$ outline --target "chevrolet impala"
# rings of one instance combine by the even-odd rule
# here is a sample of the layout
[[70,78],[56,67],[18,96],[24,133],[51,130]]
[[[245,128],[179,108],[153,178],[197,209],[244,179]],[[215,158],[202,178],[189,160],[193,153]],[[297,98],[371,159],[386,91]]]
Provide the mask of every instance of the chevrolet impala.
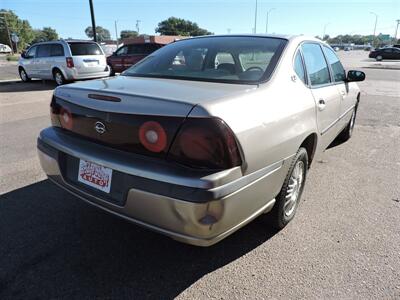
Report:
[[308,170],[315,156],[335,141],[345,142],[352,135],[360,94],[356,81],[363,81],[366,75],[362,71],[351,70],[346,73],[333,49],[320,40],[303,36],[253,35],[229,35],[200,37],[177,41],[158,50],[116,77],[71,84],[56,88],[51,103],[51,126],[40,133],[37,145],[41,165],[49,179],[77,197],[99,208],[132,222],[186,243],[202,246],[209,246],[221,240],[260,215],[265,215],[278,230],[284,227],[294,218],[300,201]]

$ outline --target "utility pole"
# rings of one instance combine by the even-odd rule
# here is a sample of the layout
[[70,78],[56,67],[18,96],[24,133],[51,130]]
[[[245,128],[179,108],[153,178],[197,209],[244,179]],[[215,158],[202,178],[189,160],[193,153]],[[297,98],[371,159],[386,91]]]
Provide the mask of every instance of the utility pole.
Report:
[[97,41],[96,26],[95,22],[95,18],[94,13],[93,4],[92,0],[89,0],[90,8],[91,17],[92,25],[93,39],[96,43]]
[[116,40],[116,44],[118,48],[118,37],[117,22],[119,21],[115,20],[115,28]]
[[373,36],[373,45],[371,46],[375,46],[375,37],[377,24],[378,16],[376,13],[372,12],[369,12],[374,15],[375,15],[375,22]]
[[397,43],[397,36],[398,28],[400,23],[400,19],[396,20],[396,23],[397,21],[394,37],[394,44]]
[[12,52],[12,55],[14,55],[14,50],[10,35],[7,21],[6,16],[6,14],[9,12],[1,12],[3,13],[3,17],[7,33],[9,42],[10,43],[10,47]]
[[254,34],[258,33],[257,32],[257,13],[258,5],[258,1],[256,0],[255,7],[255,11],[254,26]]
[[270,8],[272,9],[268,10],[266,17],[266,35],[268,32],[268,26],[269,18],[269,14],[271,11],[277,9],[275,8]]
[[139,35],[140,30],[140,26],[139,28],[141,20],[136,20],[136,27],[138,35]]

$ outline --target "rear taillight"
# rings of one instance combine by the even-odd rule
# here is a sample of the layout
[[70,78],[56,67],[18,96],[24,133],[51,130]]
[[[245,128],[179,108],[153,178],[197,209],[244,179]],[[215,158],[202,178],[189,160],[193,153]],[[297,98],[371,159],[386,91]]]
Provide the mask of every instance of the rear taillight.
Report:
[[73,119],[72,114],[69,109],[62,107],[61,106],[59,117],[60,123],[62,127],[71,130],[73,127]]
[[74,68],[74,64],[73,59],[72,57],[66,57],[66,63],[68,68]]
[[241,159],[239,149],[233,133],[229,127],[221,120],[217,118],[188,118],[184,123],[173,143],[167,158],[177,161],[182,164],[197,168],[220,169],[227,169],[241,165]]

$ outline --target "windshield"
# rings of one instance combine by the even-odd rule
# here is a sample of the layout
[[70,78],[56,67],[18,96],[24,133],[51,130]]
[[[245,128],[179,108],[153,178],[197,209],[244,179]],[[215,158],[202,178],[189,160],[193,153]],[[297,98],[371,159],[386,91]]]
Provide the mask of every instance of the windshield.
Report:
[[268,79],[272,72],[280,56],[287,41],[279,38],[235,36],[226,36],[222,37],[210,37],[190,39],[184,40],[170,44],[153,53],[149,56],[124,72],[122,75],[128,76],[149,77],[166,78],[234,83],[257,83]]

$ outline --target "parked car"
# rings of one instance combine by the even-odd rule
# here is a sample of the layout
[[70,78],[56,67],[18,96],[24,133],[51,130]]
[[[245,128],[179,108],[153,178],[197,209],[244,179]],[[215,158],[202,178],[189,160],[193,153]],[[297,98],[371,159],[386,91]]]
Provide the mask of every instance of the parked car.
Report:
[[51,104],[51,116],[52,126],[43,130],[38,137],[38,152],[42,167],[49,179],[86,202],[132,222],[190,244],[206,246],[216,243],[267,211],[276,228],[283,228],[294,218],[304,186],[308,170],[316,155],[327,148],[333,141],[344,142],[352,136],[361,91],[355,82],[365,79],[364,72],[351,70],[346,73],[334,50],[318,39],[304,36],[282,36],[230,35],[192,38],[169,44],[124,72],[121,76],[66,85],[55,89]]
[[378,61],[380,61],[384,59],[400,59],[400,49],[395,47],[389,47],[387,48],[375,49],[369,53],[369,58],[374,58]]
[[5,44],[0,44],[0,53],[7,53],[7,54],[12,52],[12,51],[11,47]]
[[115,73],[120,73],[127,69],[147,56],[162,47],[164,45],[153,43],[143,43],[141,44],[134,44],[124,45],[116,50],[112,55],[107,57],[107,63],[111,70],[111,75],[115,75]]
[[393,45],[393,47],[398,48],[400,48],[400,44],[397,44]]
[[46,79],[54,79],[59,86],[69,81],[94,78],[99,78],[109,76],[110,72],[106,62],[106,58],[102,49],[97,43],[89,41],[71,40],[58,40],[60,41],[43,42],[32,45],[27,51],[22,54],[18,64],[18,71],[22,81],[26,82],[33,78]]

